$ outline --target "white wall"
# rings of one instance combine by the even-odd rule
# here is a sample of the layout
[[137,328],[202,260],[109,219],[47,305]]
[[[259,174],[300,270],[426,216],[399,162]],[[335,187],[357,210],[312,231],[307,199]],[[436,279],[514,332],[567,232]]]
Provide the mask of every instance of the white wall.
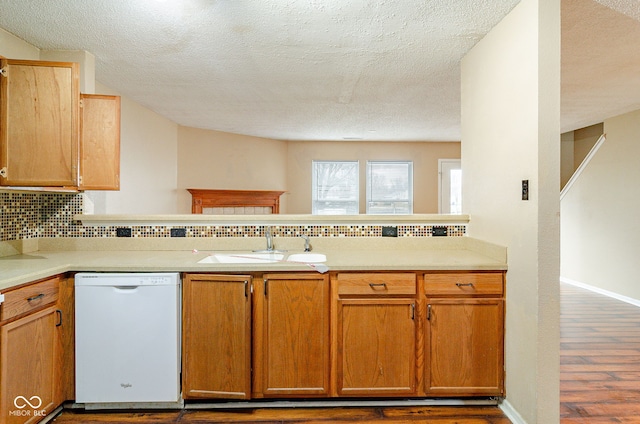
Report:
[[12,34],[0,28],[0,55],[10,59],[33,60],[39,60],[40,56],[40,50],[37,48],[16,37]]
[[[559,232],[558,224],[560,167],[560,0],[522,0],[506,18],[475,46],[462,62],[462,155],[464,212],[473,216],[468,230],[471,236],[501,244],[508,247],[506,347],[506,408],[514,410],[528,423],[552,424],[559,422]],[[529,180],[530,193],[528,202],[521,200],[521,180]]]
[[640,110],[605,120],[604,125],[606,140],[564,196],[561,205],[562,277],[622,295],[640,301],[640,285],[638,279],[640,264],[638,257],[640,250],[640,223],[636,217],[640,204],[640,190],[637,185],[640,180],[640,167],[637,162],[640,157]]

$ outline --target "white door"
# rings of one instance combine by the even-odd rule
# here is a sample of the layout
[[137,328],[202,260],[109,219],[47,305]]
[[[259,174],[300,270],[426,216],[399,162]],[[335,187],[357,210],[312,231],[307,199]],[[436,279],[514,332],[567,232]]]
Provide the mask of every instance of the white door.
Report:
[[462,188],[461,163],[460,159],[439,159],[439,213],[444,214],[462,214],[461,202],[462,198]]

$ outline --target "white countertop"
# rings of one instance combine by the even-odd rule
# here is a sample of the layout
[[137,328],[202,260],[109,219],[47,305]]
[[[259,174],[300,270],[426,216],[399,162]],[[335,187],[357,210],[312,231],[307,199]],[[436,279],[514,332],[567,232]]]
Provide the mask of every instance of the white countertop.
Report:
[[[113,242],[97,246],[91,241],[92,248],[88,248],[89,242],[68,241],[56,243],[61,247],[68,249],[71,245],[75,250],[46,249],[15,255],[0,257],[0,290],[69,271],[124,272],[241,272],[307,271],[314,272],[312,268],[304,264],[283,262],[254,264],[199,264],[198,261],[213,253],[250,251],[252,249],[238,249],[238,242],[228,248],[212,250],[167,250],[173,245],[183,249],[187,244],[166,240],[152,248],[143,242],[125,244],[121,239],[116,246]],[[447,240],[374,240],[365,245],[362,240],[316,240],[314,252],[326,254],[329,271],[381,271],[388,270],[411,271],[444,270],[506,270],[506,249],[467,237],[460,237]],[[287,253],[300,253],[300,240],[294,240],[297,250],[289,248]],[[50,247],[52,242],[40,244]]]

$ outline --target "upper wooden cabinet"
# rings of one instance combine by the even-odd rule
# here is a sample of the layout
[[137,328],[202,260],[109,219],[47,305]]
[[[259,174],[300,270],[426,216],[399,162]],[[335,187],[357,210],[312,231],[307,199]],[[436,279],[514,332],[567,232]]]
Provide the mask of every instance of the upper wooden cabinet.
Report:
[[80,166],[79,189],[84,190],[120,190],[120,96],[81,94],[80,103]]
[[0,186],[77,186],[79,129],[79,67],[77,63],[32,61],[1,59],[0,98]]

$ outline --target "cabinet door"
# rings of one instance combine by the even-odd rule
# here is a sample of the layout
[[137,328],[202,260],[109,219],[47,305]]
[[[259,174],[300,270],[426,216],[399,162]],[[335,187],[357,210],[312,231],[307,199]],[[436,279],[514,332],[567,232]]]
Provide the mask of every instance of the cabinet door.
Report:
[[183,388],[183,397],[187,399],[218,398],[245,399],[251,396],[251,277],[246,275],[222,275],[188,274],[183,281],[183,368],[182,372]]
[[256,350],[254,366],[257,396],[272,397],[284,396],[288,397],[305,396],[327,396],[329,392],[329,311],[329,284],[328,275],[310,274],[264,274],[262,292],[255,295],[258,299],[256,311],[260,319],[256,321]]
[[503,299],[428,299],[426,333],[426,391],[428,395],[469,395],[498,396],[503,394],[503,357],[504,353],[503,338]]
[[59,377],[58,356],[59,330],[58,324],[59,316],[56,307],[52,306],[0,327],[0,403],[0,424],[36,423],[56,408],[61,401],[57,384]]
[[119,190],[120,160],[120,96],[81,94],[80,148],[80,169],[79,188],[85,190]]
[[416,393],[416,342],[415,299],[346,299],[338,301],[338,319],[337,374],[339,395],[377,396],[412,395]]
[[28,61],[1,59],[3,74],[0,78],[0,185],[13,186],[77,186],[77,179],[79,119],[78,110],[79,97],[78,82],[79,69],[77,63]]

